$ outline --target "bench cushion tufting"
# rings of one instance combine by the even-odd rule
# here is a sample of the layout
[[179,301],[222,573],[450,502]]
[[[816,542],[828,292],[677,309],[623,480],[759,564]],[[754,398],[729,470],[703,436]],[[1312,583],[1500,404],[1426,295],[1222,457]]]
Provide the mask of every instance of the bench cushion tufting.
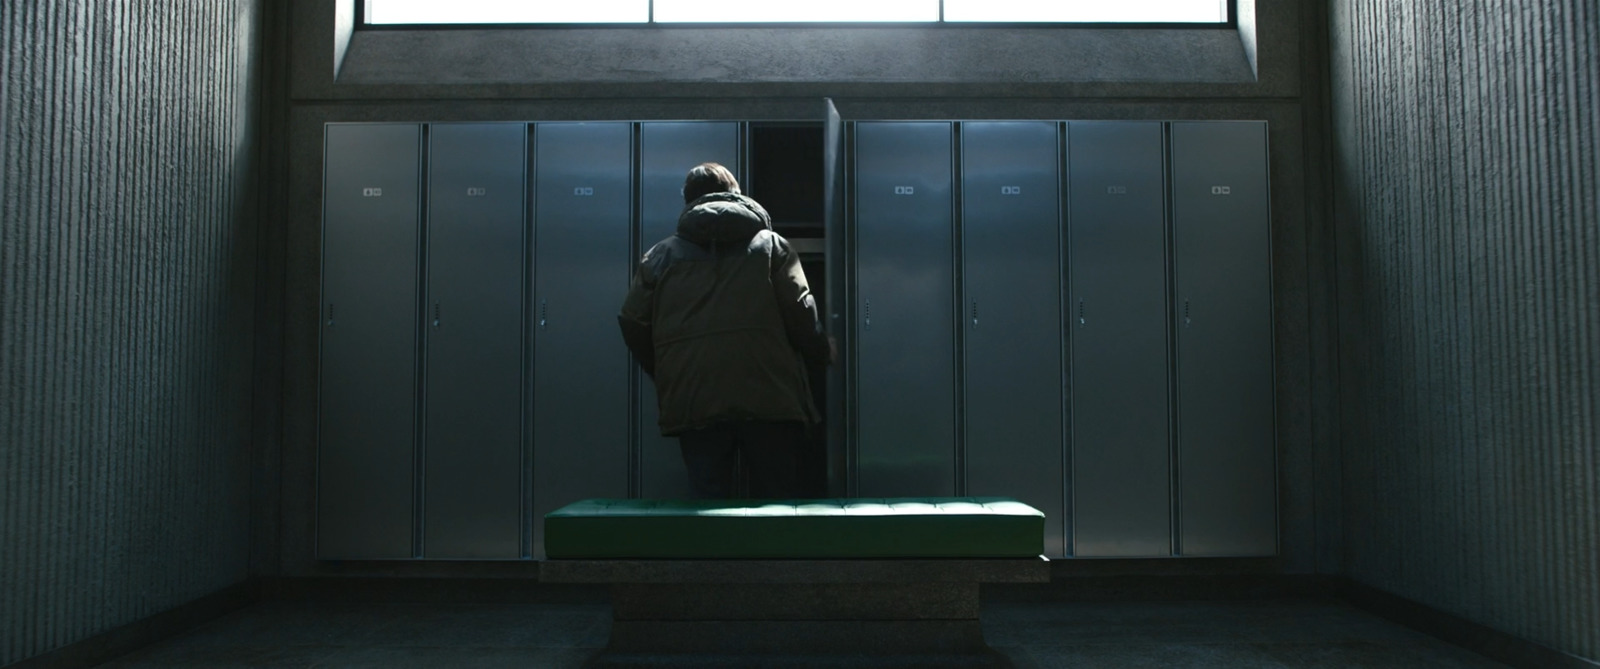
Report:
[[551,559],[737,559],[751,558],[842,559],[877,558],[988,558],[1037,557],[1043,552],[1044,513],[1010,498],[893,498],[885,499],[765,500],[711,500],[705,501],[594,499],[577,502],[545,515],[545,551]]

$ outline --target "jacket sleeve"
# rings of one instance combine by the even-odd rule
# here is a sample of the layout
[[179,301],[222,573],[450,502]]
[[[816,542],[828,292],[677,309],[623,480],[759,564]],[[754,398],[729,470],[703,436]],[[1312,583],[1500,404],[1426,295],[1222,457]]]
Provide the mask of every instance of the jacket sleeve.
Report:
[[624,342],[645,373],[654,377],[653,312],[655,279],[648,254],[637,267],[618,319]]
[[791,343],[801,354],[808,365],[824,367],[830,364],[830,348],[827,334],[818,314],[814,298],[811,293],[798,254],[793,251],[786,240],[780,237],[775,247],[771,277],[783,323]]

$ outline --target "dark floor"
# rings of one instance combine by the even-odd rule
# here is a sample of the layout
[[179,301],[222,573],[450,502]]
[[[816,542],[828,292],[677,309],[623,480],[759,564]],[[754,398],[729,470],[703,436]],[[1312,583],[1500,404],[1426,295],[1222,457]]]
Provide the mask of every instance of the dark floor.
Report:
[[[1481,656],[1333,600],[1294,599],[1269,601],[1092,603],[985,601],[982,618],[986,639],[1021,669],[1064,667],[1213,667],[1230,669],[1264,667],[1444,667],[1487,668],[1504,666]],[[578,667],[606,643],[610,627],[609,605],[602,603],[550,604],[347,604],[268,602],[243,609],[181,636],[125,656],[101,667]]]

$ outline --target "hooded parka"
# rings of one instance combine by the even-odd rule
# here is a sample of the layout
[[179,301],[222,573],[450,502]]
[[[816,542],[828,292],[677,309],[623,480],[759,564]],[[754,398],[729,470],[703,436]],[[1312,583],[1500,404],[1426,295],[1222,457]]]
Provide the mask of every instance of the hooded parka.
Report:
[[742,195],[723,192],[709,194],[690,203],[680,215],[676,234],[650,248],[637,268],[619,318],[624,340],[645,371],[653,376],[657,390],[661,433],[669,436],[723,422],[744,420],[818,422],[819,414],[811,399],[805,364],[827,365],[830,348],[797,255],[784,238],[772,230],[769,214],[756,202]]

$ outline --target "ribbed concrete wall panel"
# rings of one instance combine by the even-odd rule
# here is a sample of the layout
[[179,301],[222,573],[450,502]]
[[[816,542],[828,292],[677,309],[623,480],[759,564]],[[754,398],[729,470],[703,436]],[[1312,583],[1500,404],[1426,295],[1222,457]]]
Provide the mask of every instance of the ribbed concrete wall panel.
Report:
[[1345,391],[1344,457],[1347,569],[1356,580],[1575,655],[1600,660],[1600,428],[1600,108],[1600,7],[1592,0],[1530,0],[1526,2],[1341,0],[1333,3],[1334,95],[1340,175],[1341,353]]
[[253,253],[254,74],[259,0],[117,3],[7,1],[0,4],[0,135],[4,138],[0,184],[0,666],[32,657],[194,600],[244,580],[248,564],[248,470]]

